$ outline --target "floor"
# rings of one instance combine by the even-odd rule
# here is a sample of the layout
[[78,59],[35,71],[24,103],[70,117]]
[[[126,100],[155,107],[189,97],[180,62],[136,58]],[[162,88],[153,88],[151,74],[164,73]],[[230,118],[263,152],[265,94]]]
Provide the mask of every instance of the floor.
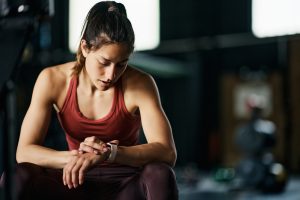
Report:
[[[216,173],[200,172],[191,167],[181,170],[175,169],[176,176],[178,184],[179,192],[179,199],[182,200],[247,200],[300,200],[300,175],[290,175],[286,182],[286,186],[284,187],[284,191],[279,193],[271,193],[267,194],[260,191],[256,189],[246,189],[232,190],[233,181],[228,179],[227,181],[220,181],[216,175]],[[0,190],[0,200],[4,200],[2,195]]]
[[193,170],[189,168],[188,172],[183,172],[175,169],[176,176],[178,181],[179,193],[180,200],[238,200],[300,200],[300,176],[289,176],[286,182],[283,192],[277,193],[264,193],[257,189],[242,189],[236,190],[228,189],[233,186],[232,181],[220,181],[216,180],[215,174],[204,173],[200,173],[200,174]]

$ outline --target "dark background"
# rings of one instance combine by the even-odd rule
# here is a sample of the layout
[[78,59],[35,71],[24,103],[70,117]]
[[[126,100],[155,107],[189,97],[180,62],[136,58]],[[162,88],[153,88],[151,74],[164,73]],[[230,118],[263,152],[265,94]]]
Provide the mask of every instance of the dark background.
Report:
[[[149,62],[154,64],[156,60],[175,65],[180,69],[178,74],[171,71],[166,75],[151,69],[151,65],[143,69],[153,74],[159,88],[163,106],[172,125],[174,137],[178,152],[177,166],[184,166],[192,162],[201,169],[208,170],[228,163],[224,158],[228,152],[224,150],[224,146],[227,141],[226,135],[230,129],[225,130],[222,124],[224,117],[223,108],[228,104],[224,104],[222,93],[230,93],[230,91],[222,91],[221,81],[224,77],[231,76],[238,78],[242,67],[246,67],[249,73],[263,71],[267,77],[275,73],[280,77],[282,92],[278,98],[282,100],[277,106],[281,108],[282,112],[277,112],[270,119],[276,119],[277,115],[284,116],[277,123],[283,124],[281,134],[283,138],[283,147],[277,151],[279,161],[284,163],[286,167],[295,172],[299,172],[299,157],[292,142],[294,132],[296,133],[294,120],[296,115],[291,112],[294,93],[292,89],[298,83],[290,74],[292,66],[297,66],[298,64],[291,65],[291,45],[297,40],[297,36],[261,39],[255,38],[251,32],[251,0],[187,0],[183,1],[175,0],[161,0],[160,4],[161,26],[161,45],[155,49],[150,51],[138,52],[149,56]],[[36,30],[31,37],[17,71],[15,80],[16,84],[18,124],[19,127],[30,102],[33,85],[39,72],[45,67],[73,60],[76,56],[68,52],[68,0],[55,0],[55,14],[52,18],[41,20]],[[61,149],[65,149],[64,135],[53,113],[53,121],[50,127],[46,144]],[[8,1],[12,5],[19,1]],[[135,65],[135,59],[131,62]]]

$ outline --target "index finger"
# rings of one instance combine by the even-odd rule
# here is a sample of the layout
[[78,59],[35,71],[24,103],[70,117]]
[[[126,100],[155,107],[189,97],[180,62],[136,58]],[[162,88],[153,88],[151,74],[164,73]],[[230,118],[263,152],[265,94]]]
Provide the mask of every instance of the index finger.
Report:
[[86,139],[83,141],[88,142],[94,142],[99,143],[100,142],[99,138],[95,136],[91,136],[91,137],[84,138]]

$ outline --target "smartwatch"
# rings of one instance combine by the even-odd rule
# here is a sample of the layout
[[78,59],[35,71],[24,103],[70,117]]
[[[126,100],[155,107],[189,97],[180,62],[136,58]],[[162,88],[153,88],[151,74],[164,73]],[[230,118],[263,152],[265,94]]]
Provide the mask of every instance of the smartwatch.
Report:
[[107,143],[108,147],[109,145],[110,150],[110,154],[107,159],[107,160],[109,163],[113,163],[115,159],[117,154],[118,146],[116,144],[112,143]]

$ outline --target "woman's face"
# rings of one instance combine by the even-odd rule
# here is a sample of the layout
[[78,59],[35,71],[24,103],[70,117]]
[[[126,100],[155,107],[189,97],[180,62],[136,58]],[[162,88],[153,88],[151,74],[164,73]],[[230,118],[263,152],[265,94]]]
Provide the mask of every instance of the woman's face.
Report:
[[119,79],[126,69],[129,57],[131,53],[127,45],[122,43],[117,43],[104,45],[100,48],[94,51],[86,49],[83,41],[82,46],[82,53],[86,59],[85,64],[86,71],[91,81],[97,89],[103,91],[108,89]]

